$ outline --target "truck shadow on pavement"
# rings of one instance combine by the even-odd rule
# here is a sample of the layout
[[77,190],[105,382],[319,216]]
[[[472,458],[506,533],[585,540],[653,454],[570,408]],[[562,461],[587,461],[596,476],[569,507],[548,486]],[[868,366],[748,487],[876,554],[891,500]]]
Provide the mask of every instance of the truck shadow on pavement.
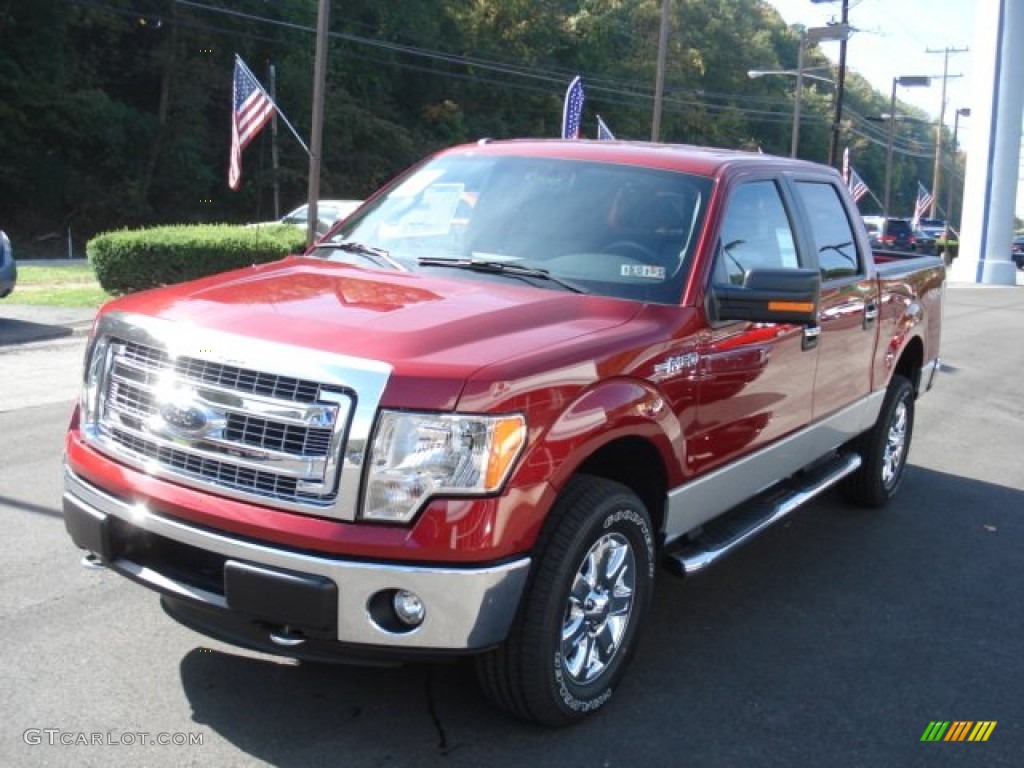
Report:
[[68,337],[74,333],[75,329],[69,326],[40,323],[8,318],[0,318],[0,346],[45,341]]
[[935,765],[920,737],[931,719],[996,720],[1000,723],[983,750],[963,748],[957,752],[957,765],[1012,765],[1023,747],[1024,718],[1019,705],[1024,662],[1013,640],[1024,635],[1024,606],[1017,589],[1024,538],[1024,490],[911,466],[899,496],[884,510],[861,510],[846,505],[836,493],[819,498],[704,574],[682,582],[662,572],[637,658],[607,710],[570,729],[550,730],[519,723],[490,706],[477,687],[470,663],[376,668],[282,664],[261,655],[197,647],[180,661],[180,676],[195,719],[252,757],[280,766],[343,765],[631,766],[726,765]]

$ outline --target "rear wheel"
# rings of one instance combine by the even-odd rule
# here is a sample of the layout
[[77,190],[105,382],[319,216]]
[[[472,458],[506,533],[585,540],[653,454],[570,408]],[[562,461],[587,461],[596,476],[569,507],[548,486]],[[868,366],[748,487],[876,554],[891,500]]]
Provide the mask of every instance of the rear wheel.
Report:
[[841,490],[850,500],[867,507],[880,507],[896,494],[903,480],[912,437],[914,416],[914,392],[909,380],[898,374],[892,378],[875,426],[855,441],[854,447],[863,459],[862,466],[842,482]]
[[477,659],[477,674],[484,692],[499,706],[520,717],[547,725],[566,725],[605,705],[622,677],[635,648],[639,627],[650,602],[654,578],[654,540],[649,516],[640,499],[625,486],[600,478],[579,476],[570,481],[552,511],[550,521],[538,544],[534,571],[508,639],[502,647]]

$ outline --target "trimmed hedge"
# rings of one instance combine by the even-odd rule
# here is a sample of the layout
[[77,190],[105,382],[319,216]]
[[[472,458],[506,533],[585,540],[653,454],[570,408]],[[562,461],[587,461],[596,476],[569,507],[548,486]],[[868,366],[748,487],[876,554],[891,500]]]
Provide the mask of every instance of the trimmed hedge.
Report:
[[88,241],[86,251],[100,285],[110,294],[122,294],[185,281],[233,269],[276,260],[289,254],[302,252],[305,248],[305,230],[288,225],[273,225],[254,227],[219,224],[164,226],[146,229],[114,231],[100,234]]

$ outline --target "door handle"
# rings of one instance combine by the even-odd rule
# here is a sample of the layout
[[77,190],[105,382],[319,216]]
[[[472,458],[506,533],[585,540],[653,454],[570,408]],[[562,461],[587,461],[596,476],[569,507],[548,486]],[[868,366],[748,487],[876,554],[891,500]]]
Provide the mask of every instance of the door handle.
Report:
[[877,306],[874,302],[870,302],[865,305],[863,327],[865,330],[871,328],[874,324],[878,317],[879,311]]

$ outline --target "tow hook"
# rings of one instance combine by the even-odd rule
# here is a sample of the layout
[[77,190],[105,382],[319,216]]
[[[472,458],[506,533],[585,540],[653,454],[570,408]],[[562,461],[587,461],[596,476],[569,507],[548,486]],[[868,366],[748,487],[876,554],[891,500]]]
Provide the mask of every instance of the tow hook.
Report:
[[85,568],[91,570],[101,570],[106,568],[99,556],[92,552],[88,552],[80,559],[80,565]]
[[306,638],[301,632],[294,630],[288,625],[284,625],[280,631],[271,632],[269,635],[270,640],[275,644],[285,647],[296,647],[306,643]]

